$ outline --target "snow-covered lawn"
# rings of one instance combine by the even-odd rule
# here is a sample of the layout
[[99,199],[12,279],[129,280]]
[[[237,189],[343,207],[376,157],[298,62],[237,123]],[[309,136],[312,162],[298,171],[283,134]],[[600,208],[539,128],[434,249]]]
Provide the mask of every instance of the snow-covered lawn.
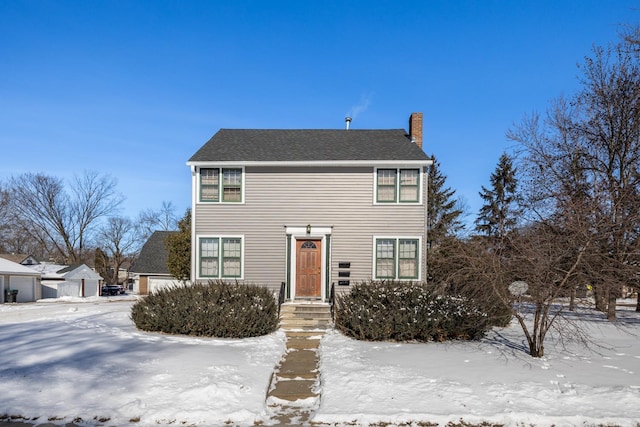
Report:
[[[0,413],[38,419],[39,424],[52,417],[60,424],[82,418],[78,424],[119,426],[130,425],[205,425],[271,423],[264,399],[272,371],[284,351],[284,334],[280,331],[269,336],[244,340],[189,338],[137,332],[128,315],[133,301],[117,297],[22,304],[0,304]],[[541,426],[640,425],[640,316],[630,308],[620,313],[620,327],[614,327],[597,314],[589,324],[590,335],[603,346],[587,349],[574,343],[564,348],[549,341],[544,359],[530,358],[522,348],[524,344],[518,327],[497,329],[481,342],[410,344],[357,342],[334,332],[327,333],[321,343],[321,398],[312,420],[325,423],[365,425],[372,423],[434,422],[442,425],[457,421]]]

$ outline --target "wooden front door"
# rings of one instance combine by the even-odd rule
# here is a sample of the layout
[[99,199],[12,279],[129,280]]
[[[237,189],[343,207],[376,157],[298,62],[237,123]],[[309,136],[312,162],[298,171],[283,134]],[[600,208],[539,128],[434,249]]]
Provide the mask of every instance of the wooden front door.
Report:
[[296,298],[321,298],[321,240],[296,240]]

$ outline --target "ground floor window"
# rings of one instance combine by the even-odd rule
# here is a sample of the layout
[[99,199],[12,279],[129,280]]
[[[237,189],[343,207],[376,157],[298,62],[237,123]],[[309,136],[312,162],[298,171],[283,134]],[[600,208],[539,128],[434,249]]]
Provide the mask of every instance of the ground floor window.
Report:
[[400,238],[386,237],[384,238],[375,238],[375,270],[374,275],[376,279],[419,279],[419,268],[420,242],[418,238]]
[[242,278],[243,248],[243,241],[242,237],[199,237],[199,260],[198,267],[199,277],[206,278]]

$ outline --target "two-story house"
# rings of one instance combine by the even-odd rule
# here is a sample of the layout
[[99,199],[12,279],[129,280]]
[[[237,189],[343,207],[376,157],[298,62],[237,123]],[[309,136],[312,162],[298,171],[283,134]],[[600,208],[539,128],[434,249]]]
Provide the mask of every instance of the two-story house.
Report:
[[422,149],[422,113],[413,113],[409,120],[409,133],[402,129],[380,130],[354,130],[350,128],[333,130],[221,129],[188,160],[192,175],[192,281],[222,280],[270,286],[276,292],[284,282],[288,301],[310,300],[327,301],[332,283],[338,291],[348,290],[351,285],[359,281],[392,279],[423,281],[426,275],[426,220],[427,168],[432,162]]

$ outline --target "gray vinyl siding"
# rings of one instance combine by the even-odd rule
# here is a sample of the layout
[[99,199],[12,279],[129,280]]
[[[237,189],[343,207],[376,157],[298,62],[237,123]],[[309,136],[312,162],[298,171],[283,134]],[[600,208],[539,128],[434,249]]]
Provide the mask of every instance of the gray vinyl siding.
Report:
[[[244,282],[269,285],[275,289],[286,279],[286,242],[285,227],[305,227],[308,223],[315,227],[332,227],[331,243],[331,283],[338,283],[338,262],[346,261],[351,263],[351,283],[372,278],[373,236],[414,236],[423,238],[421,251],[422,279],[425,275],[424,257],[425,233],[425,199],[421,205],[396,204],[374,205],[373,167],[257,167],[246,166],[244,183],[245,204],[195,203],[195,235],[244,235]],[[422,176],[424,196],[425,177],[423,172]]]

